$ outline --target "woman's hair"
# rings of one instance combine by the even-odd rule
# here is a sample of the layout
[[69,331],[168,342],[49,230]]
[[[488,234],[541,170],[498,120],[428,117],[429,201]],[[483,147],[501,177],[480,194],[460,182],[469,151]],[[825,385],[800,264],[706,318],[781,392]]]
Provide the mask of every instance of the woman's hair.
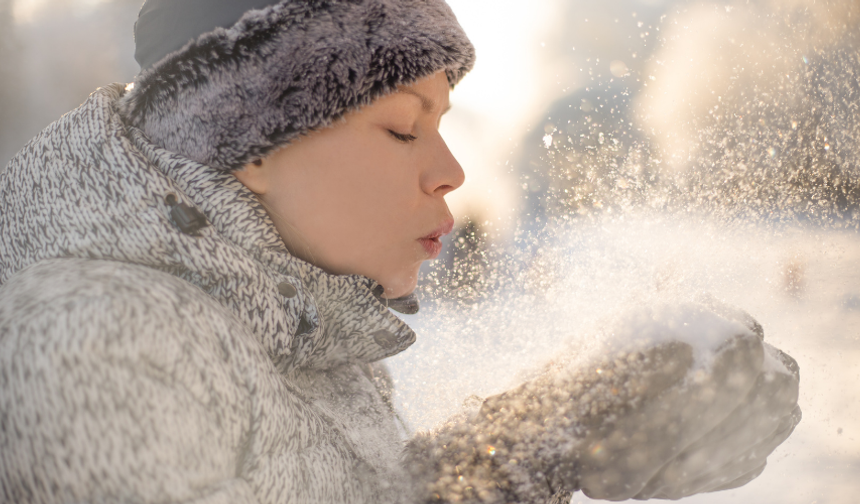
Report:
[[300,135],[322,127],[400,86],[444,70],[452,87],[474,66],[474,49],[444,0],[205,0],[147,0],[135,28],[136,56],[143,69],[117,105],[126,123],[142,130],[154,144],[221,170],[232,171],[266,155]]

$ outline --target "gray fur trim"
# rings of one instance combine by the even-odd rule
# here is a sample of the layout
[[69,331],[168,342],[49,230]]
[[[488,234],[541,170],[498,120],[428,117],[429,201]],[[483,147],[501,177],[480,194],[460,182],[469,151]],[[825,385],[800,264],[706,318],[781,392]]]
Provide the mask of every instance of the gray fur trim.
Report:
[[204,34],[137,76],[133,87],[117,105],[126,122],[141,129],[154,144],[220,170],[234,171],[286,144],[298,136],[329,125],[332,121],[403,85],[444,70],[452,87],[472,68],[475,56],[473,47],[444,0],[288,0],[265,9],[249,11],[230,29],[219,28]]

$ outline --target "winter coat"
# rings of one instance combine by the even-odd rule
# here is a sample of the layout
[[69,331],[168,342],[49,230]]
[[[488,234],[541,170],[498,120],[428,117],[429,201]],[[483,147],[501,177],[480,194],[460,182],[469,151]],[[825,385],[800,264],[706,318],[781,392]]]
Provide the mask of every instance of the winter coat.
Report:
[[[410,490],[399,464],[404,440],[391,407],[391,382],[379,361],[412,345],[416,335],[375,296],[376,282],[360,276],[333,276],[289,254],[262,206],[235,177],[153,146],[139,131],[125,126],[113,108],[124,87],[115,85],[97,90],[81,107],[67,114],[30,142],[0,175],[0,427],[0,501],[5,502],[222,502],[226,503],[385,502],[410,499]],[[197,213],[205,215],[202,230],[183,232],[175,221]]]

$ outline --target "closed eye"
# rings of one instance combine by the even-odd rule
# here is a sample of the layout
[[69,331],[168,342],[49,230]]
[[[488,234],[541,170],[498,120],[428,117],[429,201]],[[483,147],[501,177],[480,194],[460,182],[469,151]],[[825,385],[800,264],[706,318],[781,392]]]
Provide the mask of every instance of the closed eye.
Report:
[[402,143],[408,143],[413,141],[417,139],[417,137],[411,134],[402,134],[392,130],[387,131],[398,141]]

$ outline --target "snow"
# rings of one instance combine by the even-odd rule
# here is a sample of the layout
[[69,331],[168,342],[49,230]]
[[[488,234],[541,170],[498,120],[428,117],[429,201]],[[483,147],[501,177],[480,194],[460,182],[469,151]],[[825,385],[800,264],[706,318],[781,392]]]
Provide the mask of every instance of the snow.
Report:
[[[406,318],[420,336],[412,349],[388,361],[397,384],[396,402],[412,429],[428,428],[456,412],[470,395],[485,397],[508,389],[532,376],[549,361],[566,360],[573,366],[632,338],[656,340],[669,337],[683,338],[697,349],[699,365],[726,334],[743,329],[738,323],[709,315],[690,302],[705,293],[747,311],[763,326],[765,341],[793,356],[800,366],[800,404],[804,416],[793,435],[768,458],[768,466],[759,478],[739,489],[684,498],[684,503],[853,503],[860,484],[855,483],[860,447],[860,352],[860,311],[855,300],[860,298],[860,236],[856,232],[814,228],[777,228],[773,226],[727,226],[699,218],[654,215],[604,219],[572,226],[557,235],[556,243],[545,243],[539,256],[522,262],[525,271],[515,271],[501,290],[469,307],[424,302],[423,312]],[[766,365],[784,373],[784,367],[767,355]],[[571,503],[592,502],[578,492]],[[667,325],[677,330],[670,336],[658,329]]]
[[615,353],[634,346],[649,347],[664,343],[675,341],[689,344],[693,348],[694,369],[708,369],[719,348],[732,338],[739,335],[751,335],[755,334],[740,322],[723,318],[704,306],[693,303],[670,304],[662,303],[656,306],[637,307],[619,315],[612,329],[603,335],[602,341],[608,352]]

